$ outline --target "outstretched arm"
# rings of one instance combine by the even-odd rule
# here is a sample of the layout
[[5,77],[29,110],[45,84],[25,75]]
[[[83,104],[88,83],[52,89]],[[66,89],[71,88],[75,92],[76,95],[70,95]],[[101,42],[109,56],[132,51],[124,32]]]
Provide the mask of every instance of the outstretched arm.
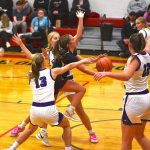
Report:
[[19,47],[20,45],[20,47],[26,56],[27,58],[32,60],[33,56],[33,55],[27,48],[22,41],[18,36],[14,35],[12,39],[14,43],[15,42]]
[[[81,65],[76,68],[80,70],[80,71],[89,75],[93,75],[97,72],[95,72],[87,68],[86,67],[84,64]],[[99,61],[97,60],[108,55],[104,54],[102,54],[100,55],[96,58],[95,57],[95,62]],[[75,56],[79,59],[77,60],[82,60],[83,58],[79,55]]]
[[63,67],[59,68],[54,68],[52,72],[52,75],[54,79],[55,79],[57,75],[62,74],[68,71],[81,65],[82,64],[87,64],[94,63],[95,62],[95,58],[91,58],[93,57],[89,58],[86,58],[81,60],[77,62],[71,63]]
[[79,20],[78,22],[77,33],[74,37],[76,40],[76,44],[79,42],[83,34],[83,20],[85,12],[81,11],[77,11],[77,13],[76,14]]
[[97,80],[99,80],[105,77],[108,77],[123,81],[128,81],[132,76],[139,66],[139,63],[137,59],[132,60],[131,62],[127,63],[127,66],[125,70],[124,71],[124,72],[117,73],[115,72],[99,72],[94,75],[94,79]]

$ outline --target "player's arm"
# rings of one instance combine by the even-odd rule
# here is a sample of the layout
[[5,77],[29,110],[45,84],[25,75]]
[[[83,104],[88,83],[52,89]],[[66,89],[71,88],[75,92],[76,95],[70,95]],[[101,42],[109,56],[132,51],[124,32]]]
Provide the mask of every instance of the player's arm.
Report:
[[134,73],[139,67],[139,65],[140,65],[138,60],[136,58],[132,58],[134,59],[130,62],[127,62],[127,66],[125,70],[124,71],[124,72],[117,73],[115,72],[99,72],[94,75],[94,79],[97,80],[99,80],[105,77],[108,77],[113,78],[118,80],[127,81],[131,78]]
[[[89,68],[85,68],[87,67],[83,64],[79,66],[76,68],[80,70],[80,71],[89,75],[94,75],[96,72],[93,71],[88,69]],[[96,59],[95,57],[95,62],[102,57],[105,57],[106,55],[107,54],[103,54],[99,55]],[[78,60],[82,60],[84,58],[82,56],[78,55],[76,56]]]
[[27,48],[22,41],[18,36],[14,35],[12,39],[14,43],[15,42],[19,47],[20,45],[20,47],[28,59],[32,60],[33,56],[33,55]]
[[76,39],[76,43],[78,43],[80,40],[83,34],[83,23],[84,13],[86,12],[81,11],[77,11],[77,13],[76,14],[79,20],[78,22],[77,33],[74,37]]
[[86,58],[76,62],[72,63],[69,64],[64,66],[65,67],[57,68],[52,69],[52,75],[55,80],[56,76],[64,73],[70,70],[72,70],[72,69],[77,67],[83,64],[87,64],[95,62],[95,58],[91,58],[93,57],[89,58]]

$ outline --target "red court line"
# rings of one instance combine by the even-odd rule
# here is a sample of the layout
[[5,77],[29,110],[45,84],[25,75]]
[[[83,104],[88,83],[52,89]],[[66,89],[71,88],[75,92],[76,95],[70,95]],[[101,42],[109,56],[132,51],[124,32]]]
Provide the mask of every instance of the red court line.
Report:
[[[27,59],[25,55],[23,54],[6,54],[8,53],[4,54],[4,56],[2,57],[7,58],[26,58]],[[125,59],[119,59],[117,60],[111,59],[112,62],[117,63],[126,63],[127,60]]]
[[[1,138],[11,131],[13,128],[17,127],[17,125],[13,127],[0,135],[0,139]],[[61,98],[56,101],[56,103],[57,103],[64,99],[65,98],[67,97],[65,96]],[[84,86],[88,84],[89,82],[90,81],[86,81],[82,86]]]
[[0,138],[2,137],[8,133],[14,128],[18,126],[17,125],[13,127],[2,134],[1,133]]

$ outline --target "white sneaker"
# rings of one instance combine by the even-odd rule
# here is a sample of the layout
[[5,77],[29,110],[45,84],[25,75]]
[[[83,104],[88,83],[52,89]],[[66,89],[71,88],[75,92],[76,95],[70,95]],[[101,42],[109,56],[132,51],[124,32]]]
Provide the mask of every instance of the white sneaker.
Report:
[[75,122],[79,122],[81,120],[76,117],[74,112],[69,112],[67,109],[64,115],[65,117]]
[[6,42],[6,47],[9,48],[11,46],[9,42]]
[[36,137],[39,141],[40,139],[44,145],[48,147],[52,146],[51,145],[49,141],[48,140],[48,136],[46,132],[46,134],[44,133],[46,135],[43,135],[40,131],[37,135],[36,133]]
[[16,148],[10,147],[6,149],[3,150],[16,150]]

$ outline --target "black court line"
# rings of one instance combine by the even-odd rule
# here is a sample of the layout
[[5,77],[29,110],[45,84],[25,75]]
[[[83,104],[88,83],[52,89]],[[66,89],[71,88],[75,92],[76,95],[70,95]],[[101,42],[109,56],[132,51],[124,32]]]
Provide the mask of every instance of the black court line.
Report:
[[[91,121],[91,123],[96,123],[103,122],[116,121],[120,121],[122,119],[105,119],[107,120],[103,120]],[[73,147],[78,150],[84,150],[84,149],[76,146],[72,144],[72,148]],[[83,126],[83,124],[82,124],[77,124],[79,125],[72,126],[71,129],[78,128],[76,127]],[[93,144],[94,144],[94,143],[93,142]]]
[[[95,107],[91,108],[88,108],[84,107],[84,109],[90,110],[94,110],[107,111],[105,110],[112,111],[121,111],[121,108],[116,109],[112,109],[106,108],[107,109],[99,108],[93,108]],[[21,102],[23,101],[19,100],[16,102],[10,102],[0,101],[0,103],[6,103],[10,104],[8,103],[13,104],[19,104],[26,105],[30,105],[33,103],[23,103]],[[64,105],[66,106],[61,106],[57,105],[57,107],[60,107],[65,108],[69,106],[67,105],[68,106]]]

